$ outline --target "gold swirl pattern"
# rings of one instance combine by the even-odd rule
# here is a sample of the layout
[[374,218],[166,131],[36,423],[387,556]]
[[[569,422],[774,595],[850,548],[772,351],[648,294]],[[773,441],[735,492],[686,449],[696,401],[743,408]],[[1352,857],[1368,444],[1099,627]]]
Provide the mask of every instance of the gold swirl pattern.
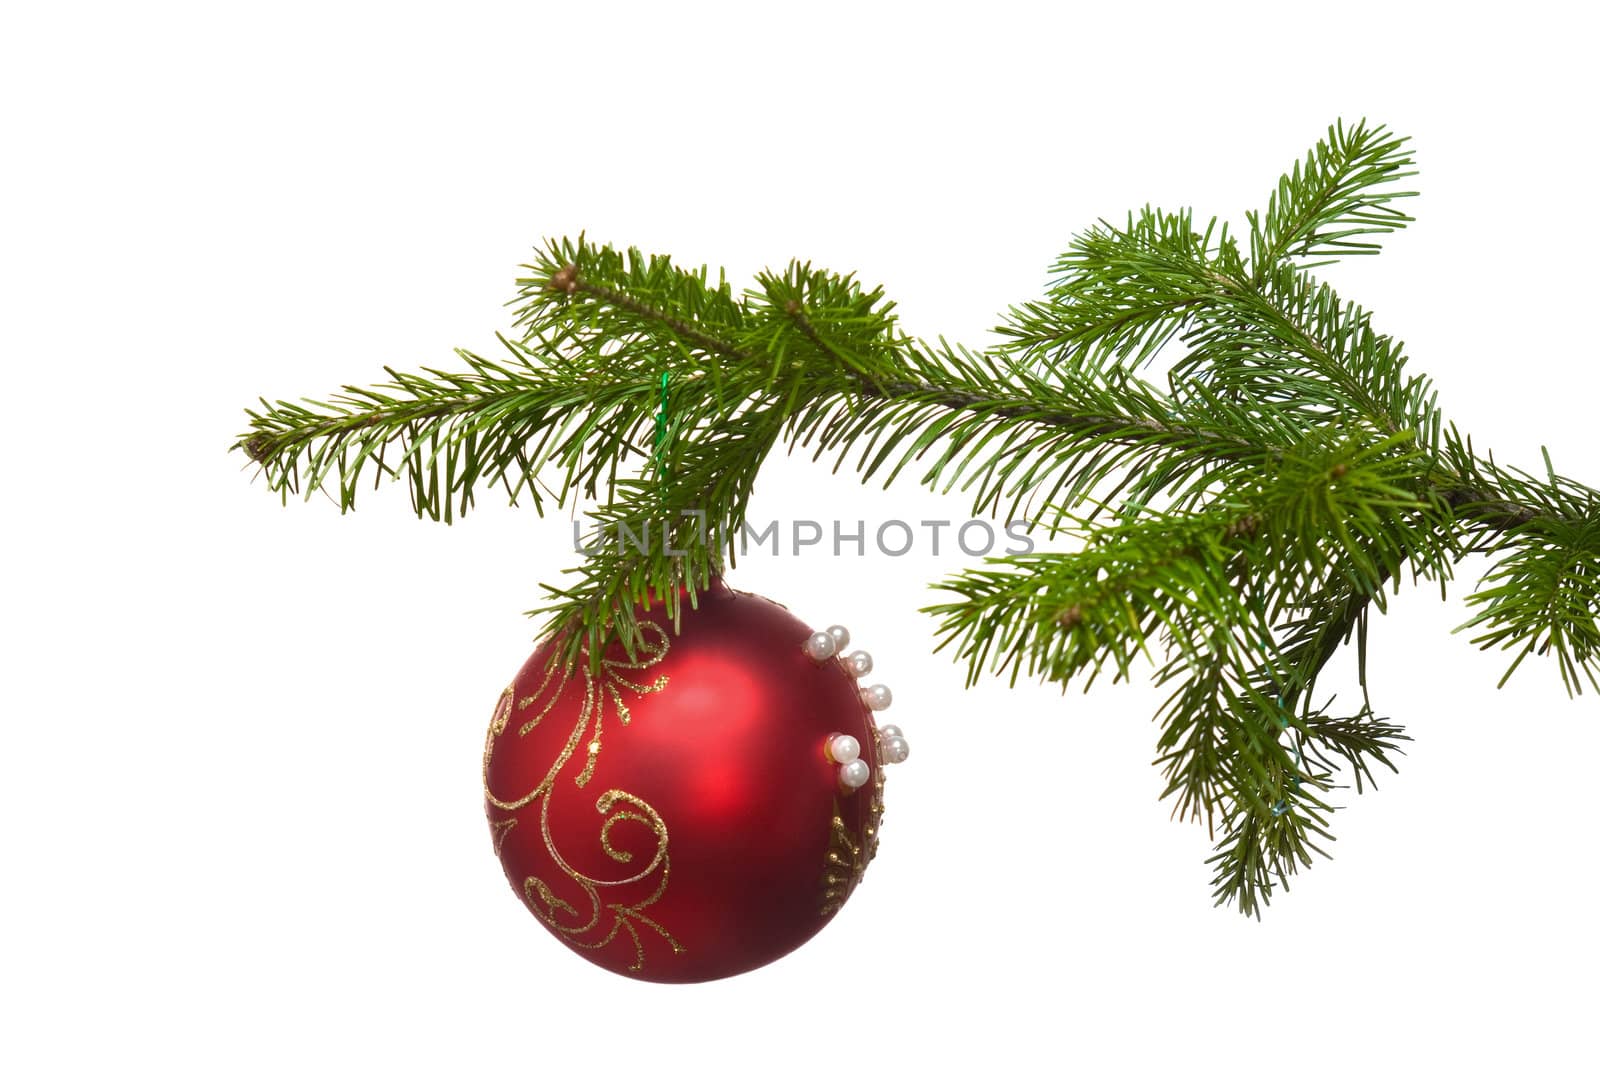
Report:
[[[864,877],[864,868],[878,855],[879,843],[878,833],[884,813],[885,771],[881,758],[873,773],[872,793],[870,797],[868,815],[863,831],[867,844],[866,854],[862,867],[862,872],[857,878]],[[874,724],[869,727],[872,739],[872,752],[876,754],[882,751],[882,740],[880,732]]]
[[[847,826],[836,796],[830,826],[830,840],[824,863],[820,915],[827,916],[837,912],[863,878],[866,867],[877,855],[879,843],[878,832],[884,809],[884,768],[880,765],[874,769],[867,815],[861,830],[865,845],[858,842]],[[870,728],[874,753],[880,750],[881,736],[875,726]]]
[[837,799],[834,799],[829,848],[826,854],[822,884],[823,895],[819,914],[827,916],[837,912],[851,893],[864,868],[862,849],[847,827],[841,813]]
[[[670,648],[666,633],[658,624],[642,621],[641,628],[656,638],[642,641],[639,661],[603,659],[598,679],[582,664],[583,698],[577,719],[560,754],[533,790],[510,801],[495,795],[488,785],[489,764],[497,739],[503,735],[513,713],[527,709],[544,697],[544,703],[516,733],[525,738],[549,714],[575,674],[571,666],[559,671],[553,656],[536,691],[518,700],[511,686],[501,694],[486,737],[483,767],[485,799],[490,808],[506,813],[519,812],[538,800],[540,829],[549,856],[558,870],[578,887],[588,907],[582,910],[539,877],[527,876],[521,889],[530,909],[556,934],[578,949],[601,949],[626,930],[637,952],[629,971],[641,971],[646,956],[636,923],[647,927],[664,939],[676,955],[685,951],[672,935],[643,912],[665,895],[670,871],[668,826],[654,808],[642,799],[618,788],[606,791],[595,802],[596,811],[606,817],[600,829],[600,845],[608,857],[623,866],[634,862],[634,854],[613,844],[612,830],[624,821],[645,825],[655,840],[654,853],[639,871],[625,877],[604,880],[579,872],[562,856],[551,835],[549,810],[557,778],[589,733],[585,763],[573,780],[580,790],[592,779],[602,746],[603,723],[608,704],[623,727],[630,723],[632,715],[623,698],[622,690],[641,695],[662,690],[668,683],[666,674],[641,683],[619,672],[646,670],[662,662]],[[605,901],[601,892],[634,885],[647,886],[644,898],[629,902]],[[497,855],[519,818],[515,816],[490,821]]]

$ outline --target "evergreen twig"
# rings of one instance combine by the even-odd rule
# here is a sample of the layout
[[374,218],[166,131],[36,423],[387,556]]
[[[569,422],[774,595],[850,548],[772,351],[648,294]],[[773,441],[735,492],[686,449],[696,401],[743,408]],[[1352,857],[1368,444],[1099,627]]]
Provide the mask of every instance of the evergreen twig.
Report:
[[[1042,298],[1010,309],[986,351],[907,337],[880,291],[800,262],[759,276],[747,292],[661,257],[570,239],[546,244],[520,281],[515,338],[498,361],[461,351],[459,368],[405,373],[322,400],[261,403],[237,443],[282,497],[328,491],[343,510],[354,506],[364,477],[406,480],[417,515],[451,523],[487,484],[538,507],[584,499],[597,526],[656,530],[656,551],[589,555],[540,611],[569,659],[639,640],[635,611],[646,598],[666,600],[673,615],[738,551],[719,531],[740,528],[760,463],[780,444],[854,464],[861,481],[886,485],[913,468],[931,489],[966,493],[976,514],[988,512],[1081,536],[1081,552],[993,559],[943,580],[937,632],[975,678],[987,671],[1061,681],[1127,678],[1142,659],[1168,694],[1158,712],[1158,758],[1176,814],[1223,830],[1212,864],[1214,893],[1252,915],[1329,841],[1327,793],[1346,775],[1358,789],[1397,753],[1401,729],[1374,714],[1365,693],[1366,625],[1404,575],[1448,586],[1454,565],[1471,552],[1493,557],[1488,577],[1467,597],[1477,644],[1516,650],[1506,677],[1530,655],[1553,655],[1568,691],[1595,684],[1600,648],[1600,493],[1547,469],[1538,477],[1497,464],[1443,417],[1431,382],[1409,371],[1400,344],[1309,272],[1340,257],[1378,252],[1375,240],[1412,221],[1398,209],[1414,171],[1406,140],[1367,123],[1339,124],[1279,181],[1263,211],[1248,213],[1244,248],[1223,222],[1149,208],[1075,238]],[[1354,639],[1362,668],[1362,709],[1342,717],[1312,703],[1316,679],[1338,649]],[[654,441],[658,378],[672,375],[671,432]],[[1167,352],[1177,354],[1160,384],[1141,374]]]

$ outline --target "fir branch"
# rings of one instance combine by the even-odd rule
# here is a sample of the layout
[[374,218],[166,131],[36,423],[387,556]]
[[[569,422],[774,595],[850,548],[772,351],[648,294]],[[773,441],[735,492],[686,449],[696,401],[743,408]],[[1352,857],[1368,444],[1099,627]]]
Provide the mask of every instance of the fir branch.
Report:
[[1406,138],[1392,135],[1381,125],[1370,127],[1363,120],[1346,129],[1342,121],[1329,127],[1327,137],[1281,178],[1263,213],[1248,212],[1256,282],[1283,261],[1316,260],[1295,265],[1306,270],[1343,256],[1376,254],[1380,249],[1377,243],[1353,238],[1392,233],[1415,220],[1392,206],[1393,201],[1416,195],[1415,191],[1390,188],[1390,184],[1416,175]]
[[[737,294],[723,277],[582,239],[550,242],[527,265],[514,306],[521,335],[498,361],[461,351],[459,368],[389,373],[388,381],[318,400],[263,402],[236,443],[280,496],[326,494],[351,509],[364,481],[405,480],[418,516],[452,522],[487,484],[538,507],[585,499],[597,525],[660,532],[651,551],[590,553],[541,611],[568,658],[637,646],[639,606],[664,600],[674,617],[738,551],[720,532],[741,524],[761,465],[774,448],[804,449],[885,486],[913,469],[931,490],[964,493],[974,509],[1081,535],[1079,553],[992,560],[942,583],[953,599],[933,607],[941,640],[969,669],[1059,680],[1127,679],[1142,657],[1163,689],[1157,759],[1176,815],[1223,829],[1212,870],[1216,898],[1252,915],[1329,841],[1327,794],[1349,776],[1358,790],[1392,762],[1403,734],[1373,712],[1365,681],[1366,625],[1404,573],[1448,587],[1454,564],[1471,552],[1491,555],[1490,574],[1468,598],[1477,645],[1515,650],[1507,676],[1530,655],[1552,655],[1570,692],[1595,681],[1600,648],[1600,494],[1553,471],[1536,477],[1481,456],[1442,414],[1433,384],[1410,371],[1400,343],[1308,271],[1332,258],[1377,252],[1374,240],[1412,221],[1397,208],[1413,163],[1405,139],[1368,124],[1338,125],[1281,179],[1263,211],[1248,213],[1248,256],[1225,222],[1148,208],[1075,237],[1041,298],[1012,308],[986,351],[907,337],[881,291],[797,261]],[[1362,710],[1342,718],[1311,702],[1320,671],[1353,639],[1362,665]],[[671,380],[671,433],[654,441],[660,375]],[[1177,348],[1163,384],[1139,373]]]
[[1571,527],[1546,524],[1540,533],[1521,529],[1466,600],[1468,605],[1479,609],[1461,628],[1480,628],[1473,641],[1483,648],[1518,648],[1501,679],[1502,686],[1529,654],[1555,656],[1562,682],[1573,696],[1581,692],[1584,678],[1593,687],[1600,687],[1593,664],[1600,656],[1600,564],[1600,516]]

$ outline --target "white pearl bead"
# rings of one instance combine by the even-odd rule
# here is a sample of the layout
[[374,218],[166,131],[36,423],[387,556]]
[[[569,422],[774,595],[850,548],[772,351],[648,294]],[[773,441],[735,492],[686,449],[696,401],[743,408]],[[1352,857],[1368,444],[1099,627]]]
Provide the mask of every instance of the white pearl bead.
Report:
[[910,754],[909,744],[902,735],[884,738],[882,745],[882,757],[885,762],[893,764],[904,762]]
[[863,650],[857,650],[849,655],[845,660],[847,668],[852,675],[860,677],[871,672],[873,665],[873,660],[870,654]]
[[869,781],[871,774],[870,766],[864,760],[856,759],[841,766],[839,772],[839,779],[842,785],[849,789],[858,789]]
[[879,728],[879,733],[882,738],[899,737],[903,736],[903,731],[896,725],[890,723]]
[[836,655],[838,650],[837,646],[832,636],[828,632],[819,631],[813,633],[805,643],[805,652],[813,660],[820,663]]
[[861,693],[864,701],[871,710],[880,711],[887,709],[892,704],[892,693],[886,685],[876,684],[870,687],[862,688]]
[[843,652],[850,642],[850,633],[846,627],[837,624],[828,627],[826,632],[833,638],[837,652]]
[[851,735],[843,734],[835,734],[830,737],[828,748],[828,752],[833,761],[840,764],[848,764],[858,759],[861,749],[859,741]]

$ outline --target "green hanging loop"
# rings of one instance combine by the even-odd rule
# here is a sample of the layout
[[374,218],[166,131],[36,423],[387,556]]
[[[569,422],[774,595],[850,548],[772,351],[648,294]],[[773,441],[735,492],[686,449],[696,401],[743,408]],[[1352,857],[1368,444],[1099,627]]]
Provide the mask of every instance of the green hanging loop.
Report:
[[670,372],[662,371],[660,378],[660,390],[655,433],[654,458],[657,477],[662,486],[662,495],[665,496],[665,453],[668,429],[668,391]]

